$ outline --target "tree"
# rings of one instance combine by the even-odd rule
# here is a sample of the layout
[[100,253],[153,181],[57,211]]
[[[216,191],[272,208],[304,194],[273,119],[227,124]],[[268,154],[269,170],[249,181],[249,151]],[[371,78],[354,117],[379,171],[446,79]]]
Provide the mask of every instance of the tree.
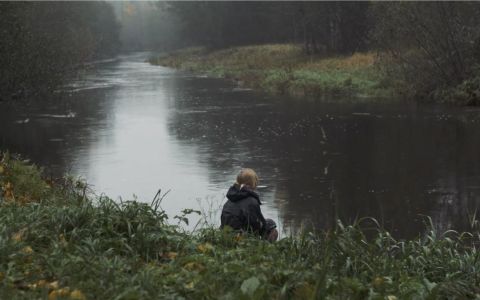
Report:
[[390,2],[388,3],[377,3],[373,6],[372,15],[375,19],[375,27],[372,37],[377,47],[381,52],[384,60],[389,67],[387,70],[392,78],[399,78],[411,88],[417,96],[428,97],[441,88],[453,87],[474,76],[480,60],[479,52],[480,34],[480,4],[475,2]]
[[240,45],[274,43],[295,43],[302,42],[305,46],[305,51],[312,54],[321,53],[351,53],[365,48],[366,34],[368,30],[366,21],[369,2],[209,2],[170,2],[159,4],[172,13],[177,15],[182,22],[182,36],[189,44],[213,47],[226,47]]
[[113,55],[118,50],[118,28],[111,6],[102,2],[0,2],[0,31],[2,35],[0,46],[0,100],[51,91],[79,68],[83,62],[99,57]]

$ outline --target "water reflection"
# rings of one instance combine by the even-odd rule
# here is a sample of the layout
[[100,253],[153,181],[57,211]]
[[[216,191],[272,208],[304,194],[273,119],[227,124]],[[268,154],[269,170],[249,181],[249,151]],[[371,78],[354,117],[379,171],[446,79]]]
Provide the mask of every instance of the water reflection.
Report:
[[0,146],[26,155],[56,174],[66,171],[86,177],[96,190],[114,197],[131,198],[134,192],[141,201],[150,201],[158,189],[172,190],[162,205],[172,216],[187,207],[202,208],[211,214],[211,220],[218,221],[218,208],[224,200],[224,194],[240,167],[248,166],[257,170],[265,187],[260,192],[265,203],[263,212],[289,229],[296,229],[303,225],[324,228],[330,227],[338,217],[347,222],[365,216],[373,216],[399,236],[412,236],[423,230],[421,214],[432,216],[440,229],[453,228],[460,230],[468,227],[468,213],[473,214],[479,202],[480,178],[479,139],[480,119],[478,110],[410,105],[321,104],[307,101],[274,97],[238,88],[232,84],[221,80],[197,77],[144,63],[145,55],[140,54],[98,64],[90,73],[66,87],[55,97],[27,105],[0,104]]
[[296,228],[303,224],[323,228],[331,226],[337,217],[349,223],[364,216],[376,217],[383,226],[401,236],[412,236],[423,230],[425,219],[423,215],[431,215],[441,231],[449,228],[468,229],[468,213],[473,214],[478,204],[479,172],[479,119],[477,111],[469,112],[461,109],[426,107],[405,104],[394,107],[382,105],[341,105],[294,102],[290,99],[266,98],[252,92],[238,92],[219,88],[215,80],[199,79],[197,92],[176,103],[177,112],[173,115],[169,128],[184,143],[199,146],[204,159],[208,162],[212,180],[222,180],[222,172],[235,169],[244,164],[258,169],[267,187],[269,208],[277,210],[283,223]]

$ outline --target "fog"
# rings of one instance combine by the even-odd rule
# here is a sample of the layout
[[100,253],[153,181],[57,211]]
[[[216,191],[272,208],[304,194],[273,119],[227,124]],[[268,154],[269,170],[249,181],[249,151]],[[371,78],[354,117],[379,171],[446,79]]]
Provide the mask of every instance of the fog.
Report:
[[168,10],[168,4],[161,2],[123,1],[113,1],[108,3],[113,6],[115,14],[120,26],[120,31],[119,36],[122,46],[122,51],[134,51],[155,50],[159,51],[166,50],[171,50],[182,46],[180,39],[180,22],[178,18]]

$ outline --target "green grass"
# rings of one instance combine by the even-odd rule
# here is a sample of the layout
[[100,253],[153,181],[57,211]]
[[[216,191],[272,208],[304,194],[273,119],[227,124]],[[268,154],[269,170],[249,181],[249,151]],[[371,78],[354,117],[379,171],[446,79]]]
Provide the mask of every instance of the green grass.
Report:
[[236,47],[208,52],[205,48],[188,48],[163,56],[149,59],[151,64],[160,65],[204,73],[217,77],[233,79],[243,85],[276,94],[284,94],[317,98],[327,98],[332,95],[351,96],[359,96],[363,98],[379,98],[393,95],[393,89],[388,86],[387,81],[377,66],[376,55],[372,53],[356,53],[350,56],[339,56],[331,57],[309,56],[304,54],[301,47],[296,45],[284,44],[280,45],[265,45]]
[[480,298],[479,251],[471,244],[479,242],[478,234],[449,232],[441,234],[429,229],[423,236],[410,240],[397,240],[369,219],[356,224],[348,226],[339,223],[335,229],[321,232],[306,232],[271,243],[249,236],[240,236],[230,232],[208,227],[189,233],[176,226],[168,225],[168,217],[161,209],[159,199],[148,204],[134,201],[118,203],[108,198],[89,196],[88,186],[70,178],[54,181],[41,179],[41,170],[25,161],[4,154],[0,161],[0,293],[0,299],[266,299],[453,299]]

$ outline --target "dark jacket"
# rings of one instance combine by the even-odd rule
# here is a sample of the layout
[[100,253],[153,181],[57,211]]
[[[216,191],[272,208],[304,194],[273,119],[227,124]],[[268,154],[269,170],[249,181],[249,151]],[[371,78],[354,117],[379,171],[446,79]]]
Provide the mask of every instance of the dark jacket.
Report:
[[259,195],[245,186],[239,190],[239,186],[234,185],[228,189],[228,191],[226,196],[228,200],[223,207],[221,218],[221,226],[222,228],[227,225],[236,230],[242,230],[254,232],[260,234],[264,234],[266,221],[260,210],[261,203],[259,199]]

